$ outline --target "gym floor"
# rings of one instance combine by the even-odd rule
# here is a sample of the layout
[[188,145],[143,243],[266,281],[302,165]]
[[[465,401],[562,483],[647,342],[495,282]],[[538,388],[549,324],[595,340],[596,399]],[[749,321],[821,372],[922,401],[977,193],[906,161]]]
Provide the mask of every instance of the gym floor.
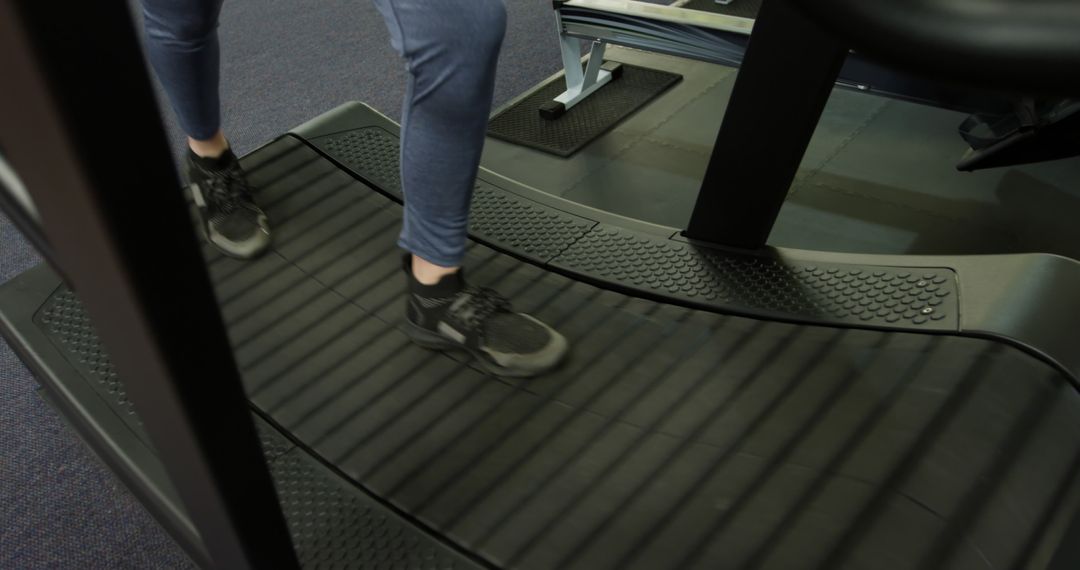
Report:
[[[966,147],[956,133],[961,114],[844,91],[834,92],[773,235],[772,244],[802,248],[891,253],[972,253],[1044,251],[1080,258],[1080,227],[1073,222],[1080,211],[1079,160],[967,174],[952,169]],[[0,568],[189,567],[187,557],[36,394],[36,383],[7,346],[0,343],[0,515]],[[317,114],[350,99],[362,100],[396,118],[404,88],[404,69],[389,44],[382,20],[369,2],[338,0],[304,5],[283,1],[229,0],[222,13],[222,86],[226,131],[238,152],[245,153]],[[735,73],[731,69],[617,48],[609,51],[610,59],[683,73],[684,81],[571,160],[543,157],[553,168],[515,168],[522,150],[496,141],[489,142],[485,161],[502,165],[502,173],[549,192],[621,214],[679,227],[687,219]],[[509,0],[509,27],[498,75],[496,105],[503,104],[557,72],[560,66],[548,4],[532,0]],[[6,219],[0,217],[0,283],[41,261]],[[183,136],[168,113],[164,117],[179,157]]]

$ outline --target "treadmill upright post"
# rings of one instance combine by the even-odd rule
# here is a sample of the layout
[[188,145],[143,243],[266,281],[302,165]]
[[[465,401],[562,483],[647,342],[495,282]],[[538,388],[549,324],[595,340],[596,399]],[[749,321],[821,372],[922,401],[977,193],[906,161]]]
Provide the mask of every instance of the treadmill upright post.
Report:
[[757,249],[765,244],[845,59],[847,48],[836,38],[831,36],[793,7],[788,0],[764,0],[730,99],[689,224],[683,234],[690,238],[738,248]]
[[0,3],[0,73],[6,80],[0,92],[0,145],[29,190],[58,263],[88,309],[159,456],[204,545],[212,566],[233,569],[298,567],[298,563],[258,440],[230,347],[176,175],[127,3],[121,0],[68,4],[61,9],[31,0]]

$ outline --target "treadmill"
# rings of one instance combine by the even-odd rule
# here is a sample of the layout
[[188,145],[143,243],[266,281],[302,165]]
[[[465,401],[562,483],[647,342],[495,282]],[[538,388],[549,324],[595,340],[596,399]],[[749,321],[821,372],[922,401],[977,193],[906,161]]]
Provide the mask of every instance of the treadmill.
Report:
[[[220,568],[1053,568],[1080,568],[1080,350],[1080,262],[1043,254],[962,257],[863,255],[767,247],[765,241],[851,41],[900,64],[988,82],[1016,69],[1014,87],[1076,94],[1080,83],[1055,71],[1080,65],[1080,51],[1062,30],[1080,23],[1080,11],[1053,1],[992,0],[1019,30],[1046,30],[1044,43],[997,67],[966,64],[971,52],[1000,56],[989,35],[978,35],[942,1],[916,7],[940,25],[916,31],[879,1],[764,0],[690,225],[663,227],[580,206],[482,168],[476,183],[467,267],[476,284],[498,287],[521,307],[559,328],[574,344],[563,368],[530,381],[489,376],[460,355],[419,350],[399,331],[403,289],[395,240],[401,207],[397,124],[360,103],[349,103],[309,121],[242,158],[276,228],[274,250],[254,262],[226,259],[195,238],[174,170],[125,1],[77,3],[60,12],[30,1],[0,3],[0,156],[8,166],[2,207],[50,262],[0,285],[0,331],[42,383],[47,398],[200,566]],[[141,145],[121,176],[108,156],[108,118],[123,112]],[[936,49],[884,45],[875,38],[919,38]],[[790,90],[774,91],[774,76],[788,77]],[[1037,12],[1053,5],[1056,23]]]

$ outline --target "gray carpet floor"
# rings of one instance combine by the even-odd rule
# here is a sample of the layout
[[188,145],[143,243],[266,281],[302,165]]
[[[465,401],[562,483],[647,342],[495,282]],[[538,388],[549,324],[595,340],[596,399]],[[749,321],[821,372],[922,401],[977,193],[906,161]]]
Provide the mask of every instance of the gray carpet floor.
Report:
[[[56,413],[35,394],[37,383],[8,346],[0,340],[0,569],[50,568],[189,568],[193,564],[134,498],[90,452]],[[391,48],[382,20],[369,1],[360,0],[326,0],[319,2],[227,0],[221,19],[223,114],[227,136],[240,155],[312,117],[349,100],[363,100],[389,116],[398,117],[404,86],[404,66]],[[496,101],[498,105],[555,72],[560,66],[550,4],[533,0],[508,0],[509,24],[497,78]],[[0,215],[0,283],[41,262],[39,258],[6,218]],[[170,113],[163,116],[180,158],[184,138]]]

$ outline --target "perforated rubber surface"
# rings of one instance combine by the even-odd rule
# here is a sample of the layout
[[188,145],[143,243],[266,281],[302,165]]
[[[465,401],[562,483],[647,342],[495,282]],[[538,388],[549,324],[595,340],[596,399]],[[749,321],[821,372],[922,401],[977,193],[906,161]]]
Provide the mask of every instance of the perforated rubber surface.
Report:
[[681,75],[624,64],[621,77],[610,82],[554,120],[543,119],[538,110],[566,90],[565,81],[561,75],[499,113],[490,120],[488,135],[507,141],[561,156],[570,156],[678,82]]
[[475,564],[435,541],[379,504],[295,447],[260,420],[258,426],[277,491],[299,560],[304,568],[362,568],[396,570],[446,570],[474,568]]
[[616,227],[599,225],[553,260],[553,265],[625,283],[638,290],[722,306],[751,308],[762,313],[774,312],[777,316],[796,315],[825,320],[933,327],[937,325],[956,327],[956,278],[953,271],[943,268],[872,267],[836,264],[822,265],[786,262],[778,258],[733,254],[635,234]]
[[108,356],[98,339],[94,327],[74,293],[64,287],[50,298],[48,302],[40,308],[34,318],[35,324],[45,330],[55,345],[67,354],[73,366],[85,377],[90,380],[90,384],[126,423],[145,443],[149,441],[135,412],[133,404],[127,395],[126,390]]
[[369,181],[378,187],[391,191],[400,199],[401,188],[398,137],[382,128],[374,126],[369,126],[322,137],[319,142],[335,159],[352,168],[362,167]]

